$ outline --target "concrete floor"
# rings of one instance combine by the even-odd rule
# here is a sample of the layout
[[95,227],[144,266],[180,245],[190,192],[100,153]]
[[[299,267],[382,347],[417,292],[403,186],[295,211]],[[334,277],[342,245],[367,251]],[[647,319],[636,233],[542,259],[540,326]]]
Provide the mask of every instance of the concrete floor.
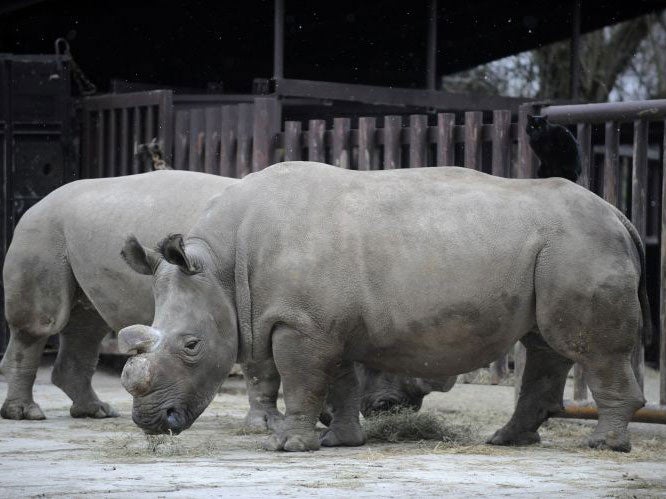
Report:
[[[152,497],[201,497],[222,496],[265,497],[280,496],[449,496],[602,497],[666,497],[666,428],[654,425],[632,424],[634,451],[627,455],[587,449],[582,443],[593,423],[558,420],[547,423],[542,432],[542,444],[525,448],[500,448],[483,445],[483,439],[509,418],[513,399],[513,387],[457,384],[450,393],[427,396],[423,410],[441,413],[453,424],[473,425],[475,440],[468,445],[446,446],[430,441],[391,444],[377,443],[358,448],[325,449],[306,454],[270,453],[259,449],[265,435],[244,432],[241,422],[247,407],[242,380],[230,378],[222,392],[189,431],[178,437],[167,437],[149,442],[130,420],[131,397],[121,388],[117,373],[98,371],[93,382],[102,399],[113,404],[122,413],[120,418],[101,420],[76,420],[69,417],[69,399],[49,382],[50,370],[48,362],[39,372],[34,397],[49,418],[43,421],[0,421],[0,497],[134,497],[140,494]],[[657,375],[648,371],[648,390],[653,391]],[[5,398],[6,382],[0,377],[0,400]]]

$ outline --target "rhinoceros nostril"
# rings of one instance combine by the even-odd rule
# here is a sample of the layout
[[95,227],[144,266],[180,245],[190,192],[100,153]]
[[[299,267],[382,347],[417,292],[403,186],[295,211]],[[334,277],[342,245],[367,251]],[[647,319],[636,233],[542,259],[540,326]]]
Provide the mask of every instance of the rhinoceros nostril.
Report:
[[166,418],[168,429],[175,433],[179,433],[183,428],[183,423],[181,418],[178,412],[174,408],[170,408],[166,410]]

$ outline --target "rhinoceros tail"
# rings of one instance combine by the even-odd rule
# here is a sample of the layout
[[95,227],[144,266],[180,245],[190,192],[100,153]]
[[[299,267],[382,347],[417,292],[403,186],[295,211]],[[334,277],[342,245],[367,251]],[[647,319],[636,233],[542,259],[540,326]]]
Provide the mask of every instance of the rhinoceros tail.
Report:
[[636,228],[621,211],[615,208],[616,214],[629,233],[635,245],[640,258],[641,273],[640,276],[638,294],[642,317],[642,332],[641,337],[644,344],[649,344],[652,340],[652,323],[649,300],[648,299],[646,281],[646,262],[644,245]]

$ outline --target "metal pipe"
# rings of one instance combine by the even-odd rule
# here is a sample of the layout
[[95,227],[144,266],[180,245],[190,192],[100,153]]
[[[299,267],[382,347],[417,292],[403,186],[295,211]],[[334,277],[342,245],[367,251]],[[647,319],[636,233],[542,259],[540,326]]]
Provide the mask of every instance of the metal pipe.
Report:
[[426,83],[428,90],[436,90],[436,71],[437,39],[437,0],[429,0],[428,25],[427,54]]
[[581,21],[581,8],[582,0],[573,0],[572,5],[572,33],[570,49],[570,98],[573,100],[579,100],[580,76],[580,43]]
[[659,329],[660,347],[660,365],[660,404],[666,405],[666,302],[666,280],[664,277],[666,266],[666,121],[664,121],[664,133],[662,151],[662,204],[661,208],[662,212],[661,217],[661,267],[662,271],[660,287],[661,291],[660,310],[660,325]]
[[561,124],[568,124],[585,122],[598,123],[609,121],[626,122],[642,119],[653,120],[666,118],[666,99],[654,100],[590,104],[561,105],[542,108],[541,113],[549,118],[550,122]]
[[[563,409],[550,417],[580,419],[598,419],[598,411],[596,405],[592,402],[579,402],[565,401]],[[631,421],[636,422],[666,424],[666,405],[657,405],[649,404],[644,407],[636,411],[632,417]]]
[[284,77],[284,0],[275,0],[274,5],[274,51],[273,58],[274,62],[273,66],[273,79],[280,79]]

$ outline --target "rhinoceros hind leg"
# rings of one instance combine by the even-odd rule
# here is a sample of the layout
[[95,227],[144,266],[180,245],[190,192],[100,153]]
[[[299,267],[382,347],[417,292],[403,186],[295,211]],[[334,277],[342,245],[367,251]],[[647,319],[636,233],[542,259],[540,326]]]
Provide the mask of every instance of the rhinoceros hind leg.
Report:
[[628,429],[628,424],[634,412],[645,404],[645,400],[638,384],[631,365],[630,353],[615,358],[606,357],[589,361],[584,363],[585,377],[597,405],[599,415],[597,426],[588,441],[588,445],[593,448],[608,449],[621,452],[629,452],[631,447]]
[[519,398],[513,415],[508,423],[494,434],[486,443],[496,445],[526,445],[541,442],[537,431],[541,424],[552,414],[560,410],[562,406],[562,398],[567,374],[571,367],[573,362],[554,351],[542,338],[537,332],[531,332],[520,340],[526,346],[526,361]]
[[69,323],[61,334],[60,345],[57,358],[52,373],[52,382],[67,394],[73,403],[70,409],[70,415],[75,418],[82,418],[86,417],[97,418],[117,417],[118,413],[108,404],[100,401],[90,383],[97,365],[100,344],[104,336],[110,331],[107,325],[91,305],[85,301],[78,303],[71,312]]
[[336,370],[336,364],[340,359],[343,347],[332,342],[324,344],[321,334],[305,334],[286,326],[281,326],[272,333],[273,356],[279,373],[282,380],[286,410],[285,418],[279,429],[268,439],[264,446],[268,450],[303,451],[317,450],[320,445],[319,436],[315,429],[315,425],[320,413],[328,387]]
[[330,387],[327,399],[327,404],[331,409],[331,420],[328,428],[323,431],[320,436],[320,445],[329,447],[338,446],[359,446],[365,444],[365,437],[359,421],[359,414],[361,402],[360,389],[353,362],[343,362],[339,368],[334,382]]
[[10,341],[0,365],[0,371],[7,377],[8,388],[7,395],[0,411],[1,418],[17,420],[25,419],[30,420],[43,420],[45,416],[38,404],[33,401],[33,387],[41,356],[48,336],[36,337],[24,331],[14,329],[10,326]]

